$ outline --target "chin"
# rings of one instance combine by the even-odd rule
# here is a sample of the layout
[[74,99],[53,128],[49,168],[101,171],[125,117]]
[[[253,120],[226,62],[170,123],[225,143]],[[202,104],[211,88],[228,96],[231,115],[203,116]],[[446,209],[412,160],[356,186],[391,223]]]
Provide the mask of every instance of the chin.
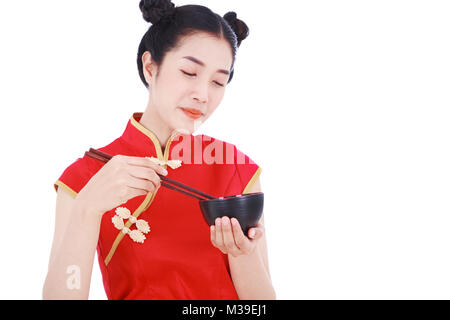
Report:
[[188,134],[186,135],[192,134],[194,130],[194,126],[192,122],[192,124],[186,123],[179,121],[176,122],[178,123],[174,123],[171,130],[179,132],[183,134]]
[[180,123],[176,123],[173,130],[179,131],[180,132],[184,134],[192,134],[203,124],[204,120],[202,119],[199,119],[195,120],[185,120]]
[[176,127],[178,128],[174,128],[173,131],[176,131],[182,133],[180,134],[185,134],[189,135],[192,134],[192,131],[187,129],[183,127],[184,128]]

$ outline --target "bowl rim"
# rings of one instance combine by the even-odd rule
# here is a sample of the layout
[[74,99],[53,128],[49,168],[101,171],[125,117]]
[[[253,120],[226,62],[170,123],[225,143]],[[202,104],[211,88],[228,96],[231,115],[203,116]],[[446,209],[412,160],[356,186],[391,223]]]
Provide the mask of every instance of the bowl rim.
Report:
[[214,198],[215,199],[210,199],[198,200],[201,202],[207,202],[224,201],[231,200],[235,199],[246,198],[257,195],[262,195],[265,193],[261,192],[251,192],[253,193],[248,193],[236,195],[227,196]]

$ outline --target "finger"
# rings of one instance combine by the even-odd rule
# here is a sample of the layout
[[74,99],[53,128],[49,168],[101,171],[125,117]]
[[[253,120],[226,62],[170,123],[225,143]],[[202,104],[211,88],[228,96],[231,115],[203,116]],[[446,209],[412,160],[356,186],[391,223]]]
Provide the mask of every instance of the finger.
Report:
[[167,171],[164,167],[154,162],[148,158],[144,157],[123,156],[127,164],[134,166],[139,166],[144,167],[151,168],[158,172],[160,174],[165,175]]
[[145,190],[132,188],[127,188],[128,190],[126,194],[124,196],[120,197],[120,200],[119,200],[121,204],[126,203],[128,200],[138,196],[146,195],[149,193]]
[[127,167],[127,172],[132,175],[139,178],[147,178],[155,176],[159,178],[158,174],[161,175],[166,175],[161,173],[165,170],[164,168],[157,165],[156,164],[157,168],[153,168],[140,166],[135,166],[131,165]]
[[141,167],[136,167],[130,166],[128,170],[128,173],[130,177],[131,175],[133,181],[131,182],[130,186],[137,188],[141,188],[141,186],[143,186],[148,185],[148,181],[152,182],[154,184],[155,188],[159,186],[161,182],[161,179],[153,169]]
[[263,224],[259,223],[258,223],[256,227],[257,231],[256,229],[256,234],[255,238],[260,238],[264,236],[265,232],[265,228]]
[[251,239],[253,239],[255,235],[256,231],[256,228],[250,228],[248,231],[248,237]]
[[222,231],[221,224],[221,220],[220,218],[216,218],[215,223],[215,233],[216,231],[215,238],[216,244],[219,249],[224,253],[227,253],[225,252],[224,251],[224,245]]
[[211,242],[215,247],[216,245],[215,237],[216,237],[215,225],[211,225],[210,228],[210,238]]
[[239,252],[240,251],[235,242],[234,237],[232,230],[230,221],[228,217],[224,216],[223,218],[222,216],[222,229],[224,242],[227,252],[234,254],[238,254]]
[[259,225],[261,224],[258,224],[258,226],[249,229],[249,237],[254,240],[256,240],[262,237],[264,233],[264,228]]
[[147,192],[155,192],[157,188],[158,188],[160,184],[159,183],[152,180],[139,179],[134,177],[130,176],[126,183],[127,187],[132,188],[139,189],[143,190]]
[[146,195],[150,192],[146,190],[132,188],[128,188],[128,199],[135,198],[133,197],[144,195]]
[[248,251],[251,247],[250,241],[248,239],[244,234],[240,225],[237,219],[236,218],[232,218],[231,220],[233,232],[236,244],[239,249],[244,252],[248,252]]

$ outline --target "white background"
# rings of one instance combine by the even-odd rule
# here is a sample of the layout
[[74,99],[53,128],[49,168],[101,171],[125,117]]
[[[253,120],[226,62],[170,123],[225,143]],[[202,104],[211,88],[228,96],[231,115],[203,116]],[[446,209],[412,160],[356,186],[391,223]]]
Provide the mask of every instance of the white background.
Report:
[[[450,210],[450,91],[450,4],[446,1],[208,1],[195,1],[222,15],[232,10],[250,27],[250,37],[243,41],[237,56],[234,77],[218,110],[196,133],[203,133],[233,143],[262,167],[261,183],[265,196],[265,216],[271,274],[278,299],[450,299],[449,216]],[[101,147],[121,135],[132,112],[144,111],[147,101],[147,91],[138,77],[136,59],[138,44],[149,25],[143,20],[136,1],[23,1],[0,1],[0,32],[1,180],[2,226],[0,234],[0,299],[40,299],[47,268],[53,234],[56,194],[52,185],[65,168],[91,147]],[[106,299],[96,259],[89,299]],[[176,5],[189,4],[177,0]]]

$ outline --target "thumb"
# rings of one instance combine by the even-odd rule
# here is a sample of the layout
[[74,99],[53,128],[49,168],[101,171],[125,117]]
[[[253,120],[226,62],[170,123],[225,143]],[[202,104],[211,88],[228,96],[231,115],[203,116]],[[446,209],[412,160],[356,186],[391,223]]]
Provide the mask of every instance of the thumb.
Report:
[[257,239],[261,237],[263,233],[263,230],[261,228],[255,227],[257,228],[251,228],[249,232],[249,235],[251,239]]

